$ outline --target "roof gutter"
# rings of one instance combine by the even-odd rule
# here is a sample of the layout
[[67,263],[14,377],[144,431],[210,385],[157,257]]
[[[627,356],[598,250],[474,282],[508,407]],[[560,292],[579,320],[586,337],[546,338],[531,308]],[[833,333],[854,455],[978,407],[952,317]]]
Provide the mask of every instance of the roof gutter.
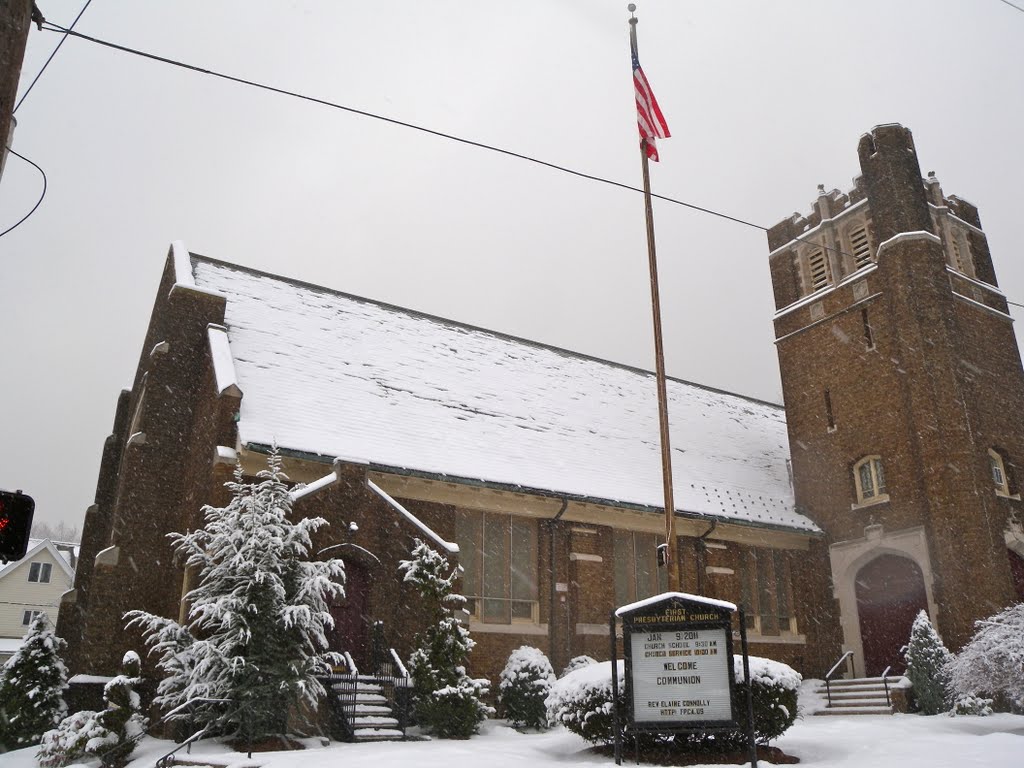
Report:
[[[594,497],[581,494],[568,493],[508,483],[496,482],[369,462],[365,462],[366,470],[389,474],[426,479],[462,485],[571,501],[655,514],[664,515],[663,507],[619,500]],[[677,509],[675,513],[678,518],[720,523],[761,530],[765,529],[802,535],[812,538],[824,538],[824,531],[762,522],[757,522],[717,515],[692,512]],[[277,447],[281,455],[318,463],[331,464],[336,458],[328,455]],[[271,450],[270,445],[258,443],[246,443],[246,449],[267,455]]]

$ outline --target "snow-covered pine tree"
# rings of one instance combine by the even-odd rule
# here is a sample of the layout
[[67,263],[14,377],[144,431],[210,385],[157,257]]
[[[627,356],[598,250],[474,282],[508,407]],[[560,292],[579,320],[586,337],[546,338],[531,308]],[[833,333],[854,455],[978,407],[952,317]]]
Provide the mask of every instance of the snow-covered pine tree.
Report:
[[467,738],[477,732],[479,723],[495,711],[480,700],[488,691],[490,681],[469,678],[466,672],[467,657],[474,645],[468,631],[453,613],[463,609],[466,599],[453,590],[461,569],[457,566],[453,568],[442,555],[417,538],[410,560],[399,563],[404,581],[413,585],[433,613],[431,625],[417,636],[417,647],[410,660],[410,669],[414,682],[413,692],[416,720],[423,727],[442,738]]
[[499,698],[504,710],[504,715],[514,725],[540,729],[547,728],[548,722],[545,701],[556,678],[550,662],[544,653],[535,647],[522,646],[511,653],[500,676],[499,691]]
[[907,667],[906,675],[912,685],[915,698],[922,713],[928,715],[938,714],[949,710],[951,703],[949,676],[949,666],[952,656],[933,627],[925,611],[921,610],[913,623],[910,638],[905,655]]
[[31,623],[22,645],[5,664],[0,674],[0,745],[7,749],[16,749],[39,743],[43,733],[52,728],[65,716],[67,710],[62,694],[67,688],[67,670],[60,655],[67,644],[49,628],[46,614],[39,614]]
[[244,483],[239,467],[234,481],[226,484],[234,496],[226,508],[204,507],[205,527],[186,534],[172,534],[177,551],[197,574],[198,586],[185,596],[190,608],[185,626],[166,618],[138,611],[127,614],[129,624],[141,627],[167,678],[161,683],[156,703],[168,709],[196,697],[227,699],[232,703],[201,710],[194,719],[201,724],[212,723],[245,743],[284,733],[289,710],[299,705],[315,709],[324,690],[316,676],[328,673],[339,657],[328,651],[327,630],[333,626],[329,603],[344,596],[344,572],[342,560],[310,561],[311,534],[328,523],[322,518],[290,519],[291,502],[281,469],[281,459],[275,449],[268,458],[268,468],[258,473],[256,483]]
[[991,617],[976,622],[977,632],[950,664],[950,676],[954,688],[961,696],[984,694],[996,697],[1001,708],[1009,708],[1018,712],[1024,712],[1024,602],[1010,607]]

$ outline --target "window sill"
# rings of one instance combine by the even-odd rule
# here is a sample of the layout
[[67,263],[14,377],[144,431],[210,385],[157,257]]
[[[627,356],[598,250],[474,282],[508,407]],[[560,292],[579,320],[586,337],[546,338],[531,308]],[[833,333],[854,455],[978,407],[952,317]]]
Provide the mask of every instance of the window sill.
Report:
[[890,498],[888,494],[883,494],[867,500],[851,504],[851,510],[858,510],[877,505],[889,502]]
[[995,489],[995,495],[998,497],[1017,501],[1021,501],[1021,496],[1019,493],[1015,494],[1010,494],[1005,492],[1000,489]]
[[[748,631],[747,636],[748,643],[769,644],[791,644],[806,645],[806,636],[801,634],[783,633],[779,635],[764,635],[758,634]],[[738,633],[733,634],[738,638]]]
[[471,619],[469,622],[469,629],[471,633],[494,634],[533,635],[542,635],[546,636],[548,633],[548,628],[547,624],[540,624],[528,622],[505,624],[496,624],[486,623]]

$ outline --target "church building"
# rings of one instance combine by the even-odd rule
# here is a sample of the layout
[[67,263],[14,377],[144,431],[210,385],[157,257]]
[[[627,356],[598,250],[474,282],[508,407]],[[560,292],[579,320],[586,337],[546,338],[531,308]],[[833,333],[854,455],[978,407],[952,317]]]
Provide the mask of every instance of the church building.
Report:
[[[334,607],[333,647],[365,661],[374,625],[406,657],[421,622],[417,596],[399,580],[398,567],[419,537],[462,565],[474,649],[471,674],[496,678],[510,652],[524,643],[542,649],[558,671],[580,653],[606,659],[613,608],[668,588],[655,551],[665,537],[655,381],[651,373],[201,256],[176,243],[170,248],[132,388],[121,393],[85,527],[75,587],[63,597],[57,630],[68,642],[72,673],[113,675],[126,649],[144,650],[140,635],[123,627],[123,613],[134,608],[180,618],[193,577],[176,559],[166,534],[201,527],[203,504],[226,505],[225,483],[237,466],[253,477],[276,445],[291,483],[295,515],[322,516],[331,523],[314,540],[315,557],[341,556],[347,568],[346,598]],[[668,382],[682,590],[742,604],[752,651],[819,676],[848,648],[861,675],[894,663],[915,612],[924,607],[953,648],[970,637],[972,622],[1020,598],[1024,585],[1018,473],[1024,442],[1016,417],[1024,406],[1024,377],[1005,298],[999,290],[976,208],[957,197],[945,197],[934,176],[922,180],[909,130],[885,125],[860,139],[862,174],[849,194],[820,190],[813,214],[785,219],[768,233],[785,408],[677,379]]]

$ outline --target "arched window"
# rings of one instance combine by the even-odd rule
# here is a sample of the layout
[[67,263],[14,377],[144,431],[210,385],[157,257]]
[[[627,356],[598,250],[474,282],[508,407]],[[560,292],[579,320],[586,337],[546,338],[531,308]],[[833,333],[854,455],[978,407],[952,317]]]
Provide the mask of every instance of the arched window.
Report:
[[998,452],[993,449],[989,449],[988,453],[991,476],[994,484],[997,495],[1006,496],[1010,496],[1010,488],[1003,458]]
[[853,469],[858,505],[870,504],[888,500],[883,464],[880,456],[866,456],[855,464]]

